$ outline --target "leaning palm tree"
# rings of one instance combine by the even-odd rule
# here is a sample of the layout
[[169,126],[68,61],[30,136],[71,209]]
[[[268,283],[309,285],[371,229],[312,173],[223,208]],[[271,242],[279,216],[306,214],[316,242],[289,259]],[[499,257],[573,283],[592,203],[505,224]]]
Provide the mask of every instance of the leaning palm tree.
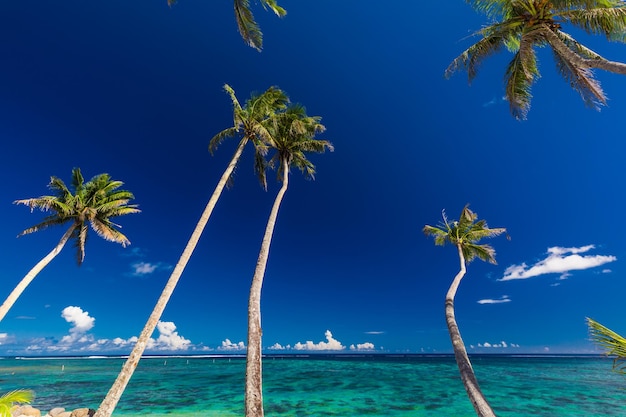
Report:
[[459,69],[467,70],[469,83],[476,76],[479,64],[487,57],[505,48],[514,53],[505,73],[505,96],[509,103],[512,115],[518,119],[525,119],[530,108],[532,83],[539,77],[535,47],[549,46],[552,51],[558,71],[574,90],[578,92],[587,106],[597,109],[606,103],[607,98],[591,71],[595,68],[626,75],[626,64],[610,61],[583,45],[562,29],[565,23],[591,34],[602,34],[612,41],[626,42],[626,4],[620,0],[467,0],[475,10],[485,13],[494,22],[475,32],[481,39],[453,60],[445,72],[446,78]]
[[613,369],[617,372],[626,375],[626,338],[609,329],[597,322],[589,318],[586,319],[591,339],[594,342],[610,356],[614,356]]
[[230,96],[233,106],[233,114],[234,122],[233,126],[220,132],[211,139],[209,149],[212,153],[225,138],[240,134],[242,138],[229,164],[220,179],[201,216],[186,246],[168,280],[131,353],[125,363],[117,378],[96,412],[95,417],[110,417],[113,412],[133,374],[155,328],[193,252],[223,190],[231,180],[231,176],[247,143],[251,141],[255,146],[257,156],[254,160],[259,160],[261,155],[268,149],[264,144],[269,139],[269,134],[265,126],[277,111],[286,108],[288,101],[287,95],[278,88],[272,87],[261,94],[252,95],[242,107],[237,99],[234,91],[228,84],[223,87]]
[[119,243],[124,247],[130,243],[126,236],[117,229],[118,225],[112,222],[111,218],[123,215],[140,212],[136,205],[128,205],[129,201],[135,197],[128,191],[118,189],[124,184],[120,181],[111,180],[109,174],[100,174],[85,183],[79,167],[72,170],[72,185],[73,191],[59,178],[52,176],[48,187],[52,190],[53,194],[29,199],[18,200],[13,203],[30,206],[32,212],[36,208],[52,213],[41,222],[21,232],[18,237],[45,229],[50,226],[70,223],[70,226],[52,251],[35,265],[18,284],[0,307],[0,320],[3,319],[22,293],[42,269],[54,259],[70,239],[75,240],[77,263],[81,265],[85,256],[85,247],[89,225],[101,237],[108,241]]
[[422,231],[428,236],[433,236],[436,245],[444,245],[448,243],[456,246],[460,262],[460,271],[455,277],[446,295],[445,304],[445,316],[457,364],[467,393],[478,416],[483,417],[495,415],[479,387],[455,318],[454,299],[460,283],[466,272],[466,264],[476,258],[495,264],[495,250],[487,244],[477,244],[482,239],[488,237],[494,237],[506,232],[505,228],[489,228],[485,220],[477,220],[477,215],[466,205],[462,211],[459,221],[450,222],[442,211],[443,221],[437,227],[426,225]]
[[322,132],[326,129],[320,122],[320,117],[308,117],[303,106],[294,105],[275,117],[268,128],[272,133],[272,139],[269,144],[276,152],[268,164],[271,168],[278,165],[278,175],[282,181],[282,185],[274,201],[266,227],[253,277],[249,296],[248,313],[248,330],[246,366],[245,405],[245,417],[260,417],[264,416],[262,393],[262,349],[261,340],[262,336],[260,307],[261,291],[274,229],[280,205],[288,186],[289,173],[292,166],[299,168],[307,178],[314,178],[315,167],[306,157],[305,152],[313,152],[322,153],[326,149],[333,150],[332,144],[328,141],[314,139],[315,134]]
[[11,408],[16,404],[29,404],[32,400],[34,396],[32,391],[28,390],[15,390],[4,394],[0,398],[0,417],[12,417]]
[[[263,35],[258,24],[255,20],[250,7],[249,0],[234,0],[234,6],[235,16],[239,32],[246,43],[260,52],[262,49]],[[286,15],[286,10],[278,5],[276,0],[261,0],[263,7],[267,10],[269,7],[277,16],[282,17]],[[168,0],[168,5],[172,6],[178,0]]]

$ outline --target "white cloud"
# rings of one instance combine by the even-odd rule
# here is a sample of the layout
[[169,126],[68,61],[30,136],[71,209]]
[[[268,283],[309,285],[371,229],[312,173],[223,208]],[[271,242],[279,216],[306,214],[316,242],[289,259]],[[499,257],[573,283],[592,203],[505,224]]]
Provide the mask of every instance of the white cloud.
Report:
[[[508,343],[504,341],[502,341],[498,343],[493,343],[493,344],[488,342],[482,343],[478,343],[477,347],[480,348],[518,348],[521,346],[518,344],[512,343]],[[473,344],[470,348],[474,348]]]
[[233,343],[228,339],[224,339],[226,340],[222,341],[221,346],[217,348],[217,350],[224,351],[239,351],[247,349],[243,341],[241,341],[238,343]]
[[176,325],[172,322],[167,322],[159,321],[157,325],[157,329],[160,333],[158,338],[156,340],[152,339],[148,346],[153,349],[169,351],[182,350],[188,350],[191,345],[191,341],[179,335],[176,329]]
[[153,273],[157,268],[158,266],[157,264],[153,264],[145,262],[140,262],[130,265],[133,269],[133,275],[144,275]]
[[369,342],[365,342],[365,343],[354,345],[355,344],[350,345],[350,350],[356,350],[361,351],[365,350],[367,351],[372,350],[376,349],[375,348],[374,344]]
[[608,269],[604,269],[601,271],[603,274],[612,273],[612,270],[607,268]]
[[594,244],[577,248],[552,247],[547,250],[548,256],[544,259],[529,267],[525,262],[519,265],[511,265],[505,270],[504,275],[499,281],[504,281],[520,279],[525,279],[541,275],[553,273],[560,273],[562,280],[568,276],[569,271],[579,270],[583,270],[603,265],[617,260],[616,256],[608,255],[579,255],[595,248]]
[[275,343],[275,344],[267,348],[269,350],[286,350],[291,349],[291,345],[283,346],[279,343]]
[[498,299],[482,299],[477,301],[478,304],[499,304],[504,303],[511,302],[511,300],[508,295],[504,295]]
[[368,331],[366,332],[365,333],[365,334],[372,335],[380,335],[386,333],[383,331]]
[[89,316],[88,312],[84,311],[79,307],[73,306],[69,306],[62,310],[61,316],[69,323],[73,326],[69,329],[70,334],[62,338],[61,342],[67,344],[77,342],[82,342],[90,338],[85,334],[95,326],[95,318]]
[[330,330],[325,331],[325,335],[327,342],[320,341],[319,343],[313,343],[312,341],[308,341],[304,344],[299,342],[294,345],[294,349],[299,350],[313,350],[320,351],[324,350],[331,351],[342,350],[346,348],[338,340],[334,339]]

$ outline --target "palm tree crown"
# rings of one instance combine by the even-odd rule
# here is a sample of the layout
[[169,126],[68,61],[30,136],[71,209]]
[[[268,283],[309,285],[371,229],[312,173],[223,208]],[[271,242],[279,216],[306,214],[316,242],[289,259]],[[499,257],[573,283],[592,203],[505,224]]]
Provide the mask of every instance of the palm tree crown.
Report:
[[476,10],[484,13],[495,22],[474,33],[482,38],[455,59],[445,71],[446,78],[459,69],[467,70],[470,83],[476,75],[479,64],[487,57],[505,48],[514,53],[505,73],[505,97],[509,101],[511,114],[518,119],[525,119],[530,107],[532,83],[539,77],[535,47],[548,46],[552,49],[558,71],[574,90],[578,92],[587,106],[597,109],[606,103],[607,99],[598,82],[593,76],[591,68],[598,68],[621,74],[626,74],[626,64],[609,61],[580,43],[567,33],[561,30],[564,24],[569,24],[591,34],[603,34],[608,40],[626,42],[626,4],[621,0],[465,0]]
[[231,98],[233,109],[233,126],[223,130],[214,136],[209,143],[209,150],[212,154],[224,139],[240,134],[244,142],[251,141],[255,148],[255,169],[262,185],[266,190],[265,165],[264,158],[268,151],[267,143],[271,141],[271,134],[267,128],[269,121],[276,113],[285,109],[289,102],[288,96],[281,90],[276,87],[271,87],[261,94],[253,94],[242,106],[238,100],[233,89],[226,83],[224,88]]
[[74,238],[77,251],[77,261],[79,265],[83,262],[85,254],[85,246],[87,237],[88,225],[101,237],[106,240],[119,243],[124,247],[130,243],[127,237],[118,230],[119,225],[112,222],[111,218],[133,213],[141,212],[136,205],[127,204],[134,197],[131,192],[119,189],[124,182],[112,180],[108,174],[98,174],[85,183],[79,167],[72,170],[72,190],[59,178],[52,176],[49,187],[53,194],[34,198],[18,200],[13,203],[30,206],[32,212],[36,208],[52,213],[41,222],[21,232],[19,236],[37,232],[51,226],[72,223],[73,230],[70,238]]
[[459,220],[450,222],[443,210],[442,215],[443,220],[437,227],[426,225],[422,231],[428,236],[433,236],[436,245],[443,245],[450,243],[456,246],[460,246],[466,262],[470,262],[476,257],[482,260],[495,264],[495,251],[489,244],[477,244],[481,239],[489,237],[494,237],[506,232],[506,228],[496,228],[490,229],[485,220],[477,220],[477,214],[471,211],[467,205],[463,209]]

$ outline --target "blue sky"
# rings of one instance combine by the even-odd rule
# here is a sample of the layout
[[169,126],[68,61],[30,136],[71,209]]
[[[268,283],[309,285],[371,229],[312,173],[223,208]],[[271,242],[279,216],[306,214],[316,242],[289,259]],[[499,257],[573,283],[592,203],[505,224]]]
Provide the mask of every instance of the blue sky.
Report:
[[[624,141],[621,125],[626,107],[626,77],[605,73],[596,73],[611,101],[599,112],[589,109],[557,74],[549,50],[539,50],[541,77],[535,85],[527,122],[513,120],[502,97],[507,52],[487,60],[470,88],[463,72],[446,81],[442,72],[473,40],[467,36],[486,21],[462,1],[449,2],[443,16],[440,5],[393,1],[387,3],[283,0],[288,15],[280,20],[257,4],[252,7],[265,35],[262,54],[246,46],[238,35],[230,1],[198,3],[182,0],[174,7],[148,0],[84,2],[74,1],[59,3],[4,2],[0,5],[2,62],[0,69],[0,168],[3,179],[0,233],[3,262],[0,294],[8,294],[26,272],[56,244],[65,230],[53,229],[16,239],[17,234],[43,217],[11,202],[45,194],[51,174],[69,182],[72,167],[80,167],[87,178],[105,171],[134,193],[143,213],[118,219],[133,245],[124,248],[90,235],[84,265],[78,268],[69,246],[39,275],[0,324],[0,355],[35,355],[129,353],[237,143],[224,143],[212,157],[206,148],[211,137],[232,123],[231,105],[221,86],[228,82],[242,100],[275,84],[324,122],[335,152],[310,156],[317,168],[316,181],[306,181],[295,171],[279,214],[261,300],[266,351],[325,350],[450,353],[442,300],[459,266],[454,247],[437,247],[420,232],[424,225],[440,222],[442,208],[454,219],[466,203],[493,227],[506,227],[511,239],[493,238],[499,265],[471,262],[456,299],[458,323],[470,352],[593,352],[584,323],[587,315],[623,334],[624,252]],[[279,184],[271,178],[267,193],[259,187],[252,169],[252,152],[248,149],[238,167],[233,188],[224,192],[155,333],[150,352],[203,353],[237,352],[244,348],[248,291],[267,217]],[[618,60],[626,47],[572,32],[606,58]]]

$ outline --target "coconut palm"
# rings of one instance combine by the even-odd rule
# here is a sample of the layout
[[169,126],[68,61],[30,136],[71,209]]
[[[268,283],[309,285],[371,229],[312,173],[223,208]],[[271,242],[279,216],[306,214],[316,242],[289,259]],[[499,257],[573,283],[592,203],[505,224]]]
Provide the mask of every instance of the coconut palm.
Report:
[[4,394],[0,398],[0,417],[12,417],[11,408],[16,404],[28,404],[32,401],[33,397],[33,392],[29,390],[15,390]]
[[322,132],[326,129],[320,122],[320,117],[308,117],[303,106],[294,105],[275,117],[268,128],[271,132],[272,140],[268,143],[276,152],[267,165],[271,167],[278,165],[278,175],[282,181],[282,185],[274,201],[266,227],[253,277],[249,296],[248,313],[248,330],[246,366],[245,409],[245,417],[260,417],[264,416],[262,393],[262,349],[261,340],[262,336],[260,303],[261,297],[261,291],[273,233],[280,205],[288,186],[290,167],[298,167],[307,178],[314,178],[315,167],[306,157],[305,152],[314,152],[321,153],[326,149],[333,150],[331,143],[327,141],[314,139],[315,134]]
[[[234,0],[234,6],[235,16],[239,31],[244,41],[251,47],[255,48],[260,52],[262,49],[263,35],[258,24],[255,20],[250,7],[249,0]],[[286,15],[286,10],[278,5],[276,0],[261,0],[262,6],[267,10],[269,7],[277,16],[282,17]],[[172,5],[178,1],[176,0],[168,0],[168,5]]]
[[587,324],[589,329],[591,340],[597,344],[601,348],[610,356],[614,356],[613,369],[622,374],[626,375],[626,338],[625,338],[590,318],[586,318]]
[[505,73],[505,96],[509,103],[512,115],[518,119],[525,119],[530,108],[532,83],[539,77],[535,47],[549,46],[552,51],[558,71],[574,90],[578,92],[587,106],[597,109],[608,100],[591,70],[596,68],[620,74],[626,74],[626,64],[610,61],[583,45],[562,29],[563,25],[568,24],[592,34],[602,34],[612,41],[626,42],[626,4],[620,0],[465,0],[476,10],[484,13],[494,22],[475,32],[481,39],[453,60],[445,72],[446,78],[459,69],[467,70],[469,83],[476,76],[479,64],[487,57],[505,48],[514,53]]
[[0,319],[1,321],[19,297],[42,269],[52,261],[70,239],[74,240],[77,252],[76,256],[78,264],[82,265],[85,255],[85,247],[88,231],[88,224],[95,231],[97,235],[108,241],[119,243],[124,247],[131,243],[117,228],[120,226],[112,222],[111,218],[133,213],[141,212],[136,205],[128,205],[129,201],[134,198],[133,194],[125,190],[118,190],[124,182],[112,180],[109,174],[99,174],[85,183],[79,167],[72,170],[72,190],[59,178],[52,176],[48,187],[52,190],[53,194],[29,199],[18,200],[13,203],[30,206],[32,212],[36,208],[52,213],[41,222],[21,232],[17,237],[40,231],[54,225],[70,224],[70,226],[52,251],[36,264],[19,283],[0,307]]
[[262,94],[254,95],[242,106],[237,99],[234,91],[228,84],[223,87],[229,95],[233,105],[233,114],[234,122],[233,126],[220,132],[211,139],[209,149],[212,153],[224,139],[240,134],[242,138],[228,166],[222,175],[199,220],[185,248],[171,274],[156,304],[128,358],[114,383],[96,412],[95,417],[110,417],[130,380],[156,326],[194,250],[220,196],[224,188],[229,182],[246,144],[250,141],[255,145],[258,160],[267,149],[264,142],[270,139],[268,131],[263,125],[278,111],[287,107],[288,99],[284,92],[277,88],[271,87]]
[[466,205],[462,211],[459,221],[450,222],[443,211],[443,221],[437,227],[426,225],[422,231],[428,236],[433,236],[436,245],[444,245],[448,243],[456,246],[460,262],[460,271],[455,277],[446,295],[445,304],[445,316],[456,360],[464,386],[478,416],[482,417],[495,415],[479,387],[455,318],[454,299],[460,283],[466,272],[466,264],[476,258],[495,264],[495,250],[487,244],[477,244],[482,238],[497,236],[507,231],[503,228],[489,228],[485,220],[477,220],[477,215]]

